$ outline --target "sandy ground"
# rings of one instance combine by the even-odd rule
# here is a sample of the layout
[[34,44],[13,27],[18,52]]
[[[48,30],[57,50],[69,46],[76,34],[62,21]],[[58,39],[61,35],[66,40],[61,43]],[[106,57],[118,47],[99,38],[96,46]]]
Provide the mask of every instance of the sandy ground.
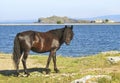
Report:
[[[14,70],[15,69],[14,66],[12,58],[12,55],[10,54],[5,55],[7,54],[0,54],[0,70]],[[37,63],[37,60],[28,58],[27,61],[27,67],[30,68],[45,67],[39,63]],[[20,66],[19,64],[20,69],[23,69],[23,66],[21,60],[20,62]]]

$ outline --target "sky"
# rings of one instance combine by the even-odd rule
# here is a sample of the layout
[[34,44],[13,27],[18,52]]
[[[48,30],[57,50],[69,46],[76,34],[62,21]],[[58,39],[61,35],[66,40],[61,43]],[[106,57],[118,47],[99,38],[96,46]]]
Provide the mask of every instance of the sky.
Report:
[[120,0],[0,0],[0,21],[20,20],[32,20],[37,19],[41,17],[49,17],[54,15],[59,16],[66,16],[72,18],[89,18],[98,16],[111,15],[119,15],[120,13]]

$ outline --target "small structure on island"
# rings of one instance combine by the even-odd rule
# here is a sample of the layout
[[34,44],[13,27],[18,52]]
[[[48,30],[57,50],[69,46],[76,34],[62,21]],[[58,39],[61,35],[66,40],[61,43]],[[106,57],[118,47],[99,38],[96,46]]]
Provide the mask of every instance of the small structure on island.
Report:
[[97,19],[93,21],[90,22],[93,23],[115,23],[115,21],[108,19]]

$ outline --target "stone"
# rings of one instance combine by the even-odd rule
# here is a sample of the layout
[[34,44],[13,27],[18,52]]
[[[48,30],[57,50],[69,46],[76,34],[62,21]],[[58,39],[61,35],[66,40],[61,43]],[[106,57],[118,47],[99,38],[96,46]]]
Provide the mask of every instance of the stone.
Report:
[[117,57],[107,57],[107,60],[112,63],[118,63],[120,61],[120,57],[116,56]]
[[[72,83],[94,83],[92,82],[94,79],[94,81],[97,79],[101,78],[105,78],[111,80],[112,79],[111,76],[105,75],[88,75],[81,78],[82,79],[77,79],[71,82]],[[97,82],[94,82],[95,83]]]

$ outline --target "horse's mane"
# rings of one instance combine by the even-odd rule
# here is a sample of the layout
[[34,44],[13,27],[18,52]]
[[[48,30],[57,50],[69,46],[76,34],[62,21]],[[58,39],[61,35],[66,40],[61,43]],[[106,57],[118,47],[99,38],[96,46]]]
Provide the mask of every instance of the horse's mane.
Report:
[[56,29],[48,31],[49,32],[58,37],[58,38],[62,38],[64,34],[63,35],[65,28],[60,28],[62,29]]

